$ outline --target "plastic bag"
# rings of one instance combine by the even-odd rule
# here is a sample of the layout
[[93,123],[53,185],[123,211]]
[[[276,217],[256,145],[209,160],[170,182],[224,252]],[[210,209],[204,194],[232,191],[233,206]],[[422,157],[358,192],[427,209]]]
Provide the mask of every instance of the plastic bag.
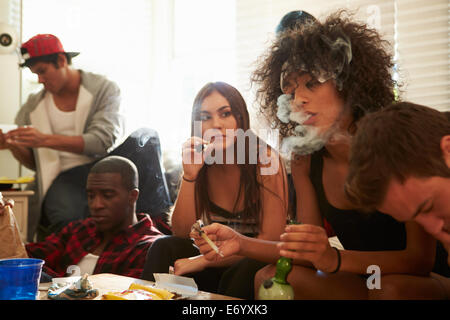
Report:
[[[0,214],[0,259],[27,258],[28,256],[24,244],[21,239],[16,220],[13,212],[10,206],[5,206],[5,212],[2,214]],[[2,200],[2,196],[0,192],[0,201]]]

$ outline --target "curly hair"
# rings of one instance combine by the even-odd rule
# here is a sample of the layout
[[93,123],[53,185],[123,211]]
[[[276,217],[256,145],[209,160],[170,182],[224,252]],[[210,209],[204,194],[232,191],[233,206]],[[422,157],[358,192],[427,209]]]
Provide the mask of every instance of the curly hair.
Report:
[[369,112],[379,110],[395,101],[394,90],[397,84],[392,75],[394,63],[392,54],[388,52],[389,42],[382,39],[378,32],[365,24],[351,20],[352,15],[344,10],[340,10],[327,17],[324,22],[315,21],[300,25],[295,29],[288,29],[279,35],[264,55],[259,58],[259,66],[252,75],[252,83],[259,84],[256,94],[257,101],[260,105],[260,112],[265,115],[272,127],[280,130],[281,137],[292,135],[294,129],[297,124],[293,122],[283,123],[277,118],[277,99],[283,93],[280,84],[280,77],[286,72],[295,72],[308,73],[316,82],[325,73],[334,79],[338,92],[347,107],[351,108],[353,119],[348,131],[353,134],[356,129],[356,121]]

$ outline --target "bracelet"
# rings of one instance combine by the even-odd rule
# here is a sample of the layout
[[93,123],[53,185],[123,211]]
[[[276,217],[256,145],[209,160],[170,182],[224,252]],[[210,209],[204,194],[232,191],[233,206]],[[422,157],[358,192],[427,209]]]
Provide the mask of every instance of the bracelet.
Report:
[[336,250],[338,258],[338,262],[337,266],[335,270],[331,272],[328,273],[332,274],[336,273],[340,270],[341,262],[341,257],[340,250],[335,247],[331,247]]
[[183,174],[182,178],[184,181],[192,183],[192,182],[196,182],[196,179],[191,180],[186,178],[185,177]]

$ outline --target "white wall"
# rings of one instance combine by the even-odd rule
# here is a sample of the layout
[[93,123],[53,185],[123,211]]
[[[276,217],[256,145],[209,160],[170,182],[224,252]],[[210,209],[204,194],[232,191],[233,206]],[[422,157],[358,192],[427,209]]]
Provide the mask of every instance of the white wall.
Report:
[[[12,124],[16,114],[20,106],[20,70],[18,66],[19,60],[18,54],[14,52],[10,54],[0,54],[0,123],[5,124]],[[12,26],[17,30],[17,34],[20,38],[20,0],[0,0],[0,23],[4,23]],[[17,178],[19,175],[19,165],[8,150],[0,150],[0,177],[5,176],[11,178]]]

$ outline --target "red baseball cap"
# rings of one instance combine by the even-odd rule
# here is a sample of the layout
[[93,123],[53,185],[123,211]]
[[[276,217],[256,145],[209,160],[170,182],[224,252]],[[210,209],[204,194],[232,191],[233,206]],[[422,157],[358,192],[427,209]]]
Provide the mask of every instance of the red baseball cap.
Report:
[[26,61],[20,64],[21,67],[28,66],[32,63],[35,58],[53,54],[58,53],[65,53],[72,57],[78,56],[79,52],[65,52],[61,42],[57,37],[51,34],[38,34],[30,39],[26,42],[21,45],[21,51],[22,57]]

